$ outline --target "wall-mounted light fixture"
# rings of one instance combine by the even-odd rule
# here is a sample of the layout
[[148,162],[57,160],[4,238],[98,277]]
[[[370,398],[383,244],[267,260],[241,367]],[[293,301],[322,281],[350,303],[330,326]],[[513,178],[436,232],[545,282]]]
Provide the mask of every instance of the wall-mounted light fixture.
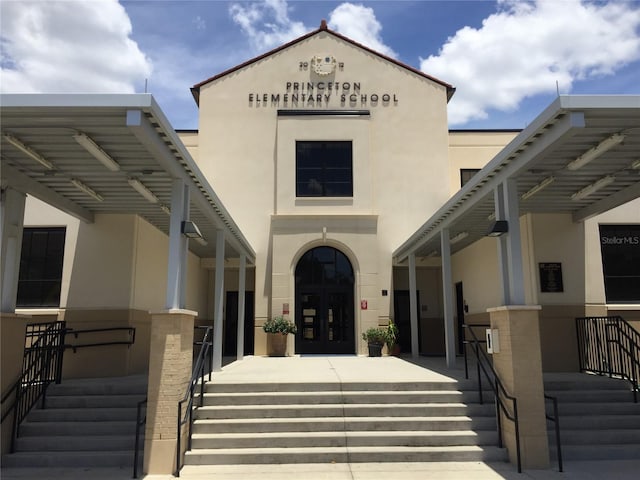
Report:
[[163,204],[160,204],[160,208],[162,211],[168,215],[171,215],[171,211],[169,207]]
[[618,133],[612,135],[599,143],[599,144],[585,152],[567,165],[566,168],[569,170],[576,170],[582,167],[588,163],[594,160],[615,146],[619,144],[624,140],[625,136],[626,135]]
[[639,159],[632,163],[631,168],[634,169],[640,169],[640,159]]
[[486,234],[486,236],[493,237],[498,237],[508,232],[508,222],[505,220],[497,220],[492,224],[490,228]]
[[129,185],[133,188],[148,201],[155,204],[159,201],[157,197],[145,186],[136,178],[129,178],[128,181]]
[[202,235],[199,229],[195,223],[190,221],[182,221],[181,226],[181,231],[184,236],[191,239],[195,239],[202,238]]
[[86,194],[90,196],[96,200],[101,202],[105,199],[101,195],[91,188],[79,180],[75,178],[71,178],[70,180],[73,185]]
[[79,132],[73,135],[73,137],[76,141],[80,145],[95,158],[99,161],[108,169],[114,172],[120,170],[120,165],[93,140],[85,134]]
[[575,193],[571,195],[571,200],[578,201],[583,199],[591,195],[601,189],[609,185],[615,181],[615,177],[610,175],[601,178],[595,182],[587,186]]
[[31,148],[15,137],[5,133],[4,137],[9,143],[15,147],[34,160],[35,160],[47,169],[52,170],[54,169],[54,165],[48,160]]
[[450,238],[450,244],[454,244],[464,239],[469,235],[468,232],[464,231],[463,231],[454,236],[455,237]]
[[535,185],[521,196],[521,200],[526,200],[545,188],[555,181],[555,176],[550,176]]

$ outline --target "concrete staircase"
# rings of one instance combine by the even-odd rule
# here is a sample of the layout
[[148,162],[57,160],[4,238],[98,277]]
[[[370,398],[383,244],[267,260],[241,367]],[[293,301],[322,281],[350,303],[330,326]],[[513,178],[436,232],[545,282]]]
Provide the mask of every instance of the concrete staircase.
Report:
[[[564,376],[560,375],[545,375],[545,388],[547,395],[557,396],[561,431],[561,439],[563,460],[607,460],[640,459],[640,403],[634,403],[628,382],[609,378],[585,374]],[[551,457],[556,460],[555,434],[553,423],[549,422],[548,427]],[[547,401],[548,412],[550,405]]]
[[197,409],[194,425],[192,450],[186,453],[185,465],[264,464],[387,462],[477,461],[506,461],[506,450],[498,448],[494,409],[491,399],[483,405],[479,404],[477,392],[466,389],[472,386],[449,382],[423,382],[419,383],[353,383],[207,384],[204,407]]
[[71,380],[49,386],[45,409],[34,408],[20,428],[20,437],[16,440],[15,453],[4,455],[2,459],[2,467],[108,467],[133,468],[137,404],[146,397],[146,376]]

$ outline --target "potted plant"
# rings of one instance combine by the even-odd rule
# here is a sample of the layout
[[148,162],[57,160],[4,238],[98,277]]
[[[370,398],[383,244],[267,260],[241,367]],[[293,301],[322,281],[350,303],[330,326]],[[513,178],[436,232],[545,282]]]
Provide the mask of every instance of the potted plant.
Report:
[[267,320],[263,325],[263,329],[267,334],[267,352],[269,356],[286,356],[287,340],[289,334],[296,333],[297,329],[295,323],[287,319],[283,315],[279,315]]
[[362,337],[367,342],[369,351],[369,357],[380,357],[382,349],[386,341],[386,331],[381,328],[370,328],[365,332],[363,332]]
[[386,342],[389,355],[397,355],[400,353],[399,336],[399,331],[397,326],[391,317],[388,324],[386,331]]

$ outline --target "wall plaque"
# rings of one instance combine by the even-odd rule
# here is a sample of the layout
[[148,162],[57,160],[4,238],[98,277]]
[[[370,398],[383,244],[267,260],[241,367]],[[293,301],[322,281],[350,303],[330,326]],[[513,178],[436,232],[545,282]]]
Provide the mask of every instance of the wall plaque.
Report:
[[560,262],[552,262],[548,263],[539,263],[539,268],[540,286],[541,292],[563,292],[562,266]]

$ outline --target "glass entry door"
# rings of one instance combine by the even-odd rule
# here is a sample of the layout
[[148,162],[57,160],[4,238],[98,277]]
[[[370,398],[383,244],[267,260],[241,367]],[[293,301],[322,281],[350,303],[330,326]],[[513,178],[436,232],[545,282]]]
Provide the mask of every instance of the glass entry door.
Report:
[[320,247],[308,252],[298,264],[296,271],[296,321],[298,329],[296,336],[296,353],[339,354],[355,353],[354,320],[353,271],[344,254],[330,247]]

